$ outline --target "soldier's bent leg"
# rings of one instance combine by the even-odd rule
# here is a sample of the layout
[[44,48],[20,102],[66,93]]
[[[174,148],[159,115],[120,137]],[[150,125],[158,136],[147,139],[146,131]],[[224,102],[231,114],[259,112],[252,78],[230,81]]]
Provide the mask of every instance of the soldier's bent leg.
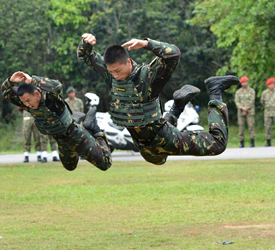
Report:
[[75,151],[75,146],[73,142],[68,140],[61,140],[57,139],[58,144],[59,156],[61,162],[64,168],[65,168],[69,171],[73,171],[77,166],[79,159],[78,153],[76,152]]
[[70,136],[74,142],[76,146],[75,150],[78,154],[78,155],[82,157],[94,165],[101,170],[105,171],[109,168],[110,168],[112,163],[111,154],[108,144],[107,137],[106,139],[105,133],[101,132],[96,133],[93,137],[83,126],[77,124],[77,129],[76,129],[72,132]]
[[165,121],[166,120],[172,125],[176,127],[177,127],[177,122],[178,118],[170,113],[168,111],[164,117]]
[[194,155],[198,156],[209,155],[217,155],[221,153],[225,150],[227,144],[228,138],[228,111],[226,105],[222,102],[217,100],[213,100],[209,102],[209,132],[189,131],[180,132],[177,128],[168,123],[165,124],[161,129],[158,134],[151,143],[151,144],[147,146],[147,150],[152,152],[153,154],[158,155],[166,156],[171,155]]

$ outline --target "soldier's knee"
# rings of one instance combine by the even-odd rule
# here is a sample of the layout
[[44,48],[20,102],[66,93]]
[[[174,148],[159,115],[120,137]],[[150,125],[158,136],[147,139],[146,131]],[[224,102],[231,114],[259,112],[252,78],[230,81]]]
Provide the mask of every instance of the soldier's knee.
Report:
[[216,148],[214,152],[214,155],[218,155],[223,153],[226,149],[226,145],[224,144],[220,144],[219,147]]
[[99,169],[103,171],[107,171],[111,166],[112,165],[107,165],[106,167],[105,165],[103,166],[98,167]]
[[111,167],[112,163],[111,161],[107,161],[107,162],[102,163],[98,166],[97,166],[100,170],[105,171],[106,171]]

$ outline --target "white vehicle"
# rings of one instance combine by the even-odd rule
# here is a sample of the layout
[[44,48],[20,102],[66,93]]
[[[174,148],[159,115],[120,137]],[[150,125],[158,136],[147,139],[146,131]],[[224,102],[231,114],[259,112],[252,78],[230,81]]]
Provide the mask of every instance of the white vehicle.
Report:
[[[128,130],[124,127],[116,126],[113,122],[109,113],[97,112],[96,114],[96,118],[99,126],[101,130],[105,132],[109,142],[114,146],[110,148],[112,152],[115,149],[127,150],[131,150],[136,152],[140,151],[134,146],[132,138]],[[96,94],[92,93],[87,93],[85,94],[86,100],[86,105],[90,108],[99,104],[99,98]]]
[[[198,125],[199,121],[199,116],[196,110],[190,101],[185,107],[184,111],[183,111],[178,119],[177,128],[181,131],[187,130],[190,131],[203,131],[204,129],[202,126]],[[174,100],[170,100],[164,104],[166,105],[164,106],[165,112],[169,112],[174,102]]]

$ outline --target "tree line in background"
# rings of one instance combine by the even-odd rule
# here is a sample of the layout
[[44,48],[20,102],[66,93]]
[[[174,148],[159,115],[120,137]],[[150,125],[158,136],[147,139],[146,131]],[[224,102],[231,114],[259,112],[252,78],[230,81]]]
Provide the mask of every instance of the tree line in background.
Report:
[[[218,74],[234,74],[238,76],[246,75],[250,78],[251,86],[255,88],[259,96],[265,87],[265,80],[270,77],[274,77],[273,72],[274,58],[271,53],[274,49],[275,5],[274,1],[252,0],[169,0],[161,2],[157,0],[122,1],[106,0],[12,0],[8,1],[0,0],[1,4],[0,13],[0,77],[1,83],[15,71],[22,70],[31,75],[38,75],[60,80],[64,87],[64,92],[68,86],[74,86],[78,91],[78,95],[83,98],[85,92],[95,92],[101,99],[99,111],[108,111],[109,95],[105,84],[99,76],[76,58],[76,50],[83,33],[93,33],[97,39],[96,50],[101,53],[111,44],[121,44],[132,38],[149,38],[175,44],[181,49],[181,62],[170,81],[160,96],[164,102],[172,98],[172,93],[185,84],[191,84],[200,88],[203,92],[195,99],[195,103],[205,108],[209,99],[203,82],[206,77]],[[139,63],[149,63],[154,57],[150,52],[142,50],[131,51],[129,56]],[[1,117],[3,121],[9,121],[10,117],[11,105],[5,102],[1,95],[0,102]],[[233,92],[225,97],[233,116],[235,109]]]

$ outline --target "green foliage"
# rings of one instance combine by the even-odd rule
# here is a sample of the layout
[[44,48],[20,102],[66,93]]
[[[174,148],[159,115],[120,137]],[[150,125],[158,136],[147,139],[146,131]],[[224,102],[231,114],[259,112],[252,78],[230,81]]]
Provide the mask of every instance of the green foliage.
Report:
[[[0,63],[0,77],[2,81],[16,70],[23,70],[30,74],[42,75],[61,80],[65,89],[72,84],[82,96],[87,91],[94,91],[101,99],[99,111],[105,111],[109,109],[109,96],[104,82],[97,74],[90,70],[88,66],[78,60],[76,56],[76,50],[83,33],[93,33],[97,38],[96,50],[101,54],[111,44],[121,44],[132,38],[144,38],[149,37],[153,39],[176,44],[182,52],[180,65],[163,91],[162,96],[163,102],[172,98],[172,93],[185,84],[192,84],[202,89],[202,94],[194,100],[195,105],[206,106],[208,99],[203,81],[207,77],[215,75],[216,71],[224,65],[228,59],[227,54],[224,49],[217,49],[215,36],[210,32],[208,27],[191,26],[186,20],[192,17],[193,1],[185,0],[178,1],[174,0],[165,1],[161,3],[156,0],[127,1],[104,0],[57,0],[45,1],[39,0],[35,1],[31,0],[13,0],[7,1],[1,0],[0,19],[1,28],[0,35],[0,55],[2,59]],[[155,57],[152,53],[142,49],[135,51],[131,51],[129,56],[139,63],[148,63]]]
[[220,48],[233,49],[229,64],[220,70],[219,73],[223,74],[227,71],[235,72],[239,77],[246,75],[251,79],[250,83],[259,93],[265,88],[264,84],[267,78],[274,77],[274,58],[272,55],[275,49],[274,41],[275,37],[274,31],[275,27],[275,2],[266,0],[255,1],[253,0],[234,0],[236,1],[228,0],[221,1],[215,0],[200,0],[196,2],[195,15],[193,19],[193,24],[198,24],[202,26],[206,26],[211,25],[211,30],[218,38],[217,43]]

